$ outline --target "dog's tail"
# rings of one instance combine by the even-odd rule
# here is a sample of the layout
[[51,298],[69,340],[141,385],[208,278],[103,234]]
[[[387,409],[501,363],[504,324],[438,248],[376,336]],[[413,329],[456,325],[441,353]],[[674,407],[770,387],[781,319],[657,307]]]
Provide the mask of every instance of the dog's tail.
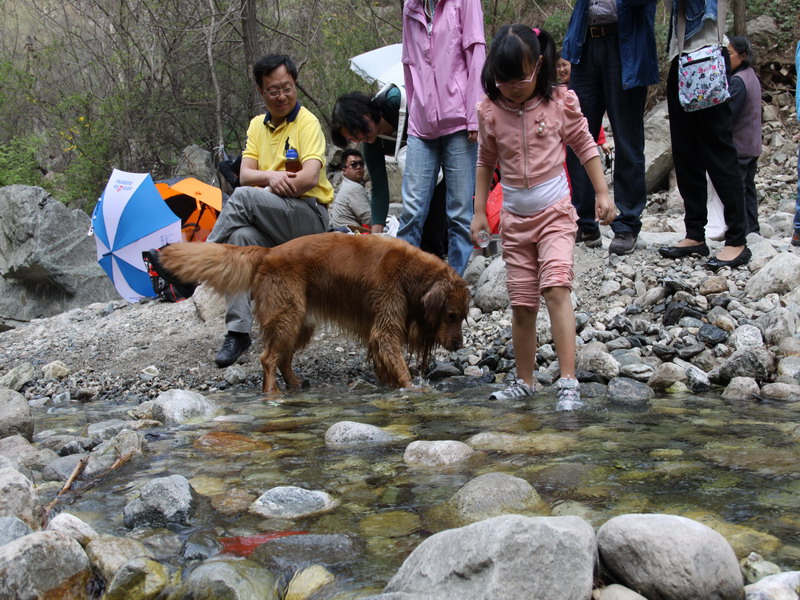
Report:
[[168,244],[158,254],[158,268],[164,270],[179,280],[186,283],[205,282],[216,291],[222,293],[236,293],[250,290],[257,266],[269,252],[269,249],[257,246],[239,247],[234,245],[205,242]]

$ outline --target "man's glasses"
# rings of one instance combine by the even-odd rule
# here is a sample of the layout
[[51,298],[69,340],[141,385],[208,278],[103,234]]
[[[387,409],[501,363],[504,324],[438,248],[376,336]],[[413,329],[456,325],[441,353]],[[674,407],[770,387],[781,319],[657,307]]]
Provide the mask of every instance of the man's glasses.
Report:
[[277,98],[282,95],[287,96],[295,92],[295,85],[288,85],[281,88],[275,89],[270,89],[264,90],[267,95],[272,98]]
[[353,161],[346,165],[348,167],[357,168],[363,168],[365,165],[364,161]]
[[498,89],[508,89],[512,88],[517,89],[523,89],[527,85],[531,83],[536,75],[538,70],[538,65],[534,69],[531,75],[528,79],[519,81],[515,83],[499,82],[495,80],[495,84]]

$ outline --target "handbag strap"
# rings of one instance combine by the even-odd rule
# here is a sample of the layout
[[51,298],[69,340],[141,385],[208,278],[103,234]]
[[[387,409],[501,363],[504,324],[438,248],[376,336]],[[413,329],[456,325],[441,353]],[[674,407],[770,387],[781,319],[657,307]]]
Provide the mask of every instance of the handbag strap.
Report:
[[[686,20],[685,19],[685,0],[677,0],[678,8],[677,21],[678,53],[679,57],[683,52],[685,37]],[[717,18],[718,42],[721,46],[723,40],[726,21],[727,5],[727,0],[718,0],[717,7]]]

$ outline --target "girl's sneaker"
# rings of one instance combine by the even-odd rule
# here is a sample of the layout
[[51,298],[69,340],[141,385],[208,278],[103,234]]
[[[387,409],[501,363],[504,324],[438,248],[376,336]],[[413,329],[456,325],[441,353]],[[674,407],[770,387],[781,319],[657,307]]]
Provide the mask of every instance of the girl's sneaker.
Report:
[[509,387],[504,390],[492,393],[489,398],[491,400],[510,400],[533,396],[535,390],[521,379],[516,379]]
[[581,408],[584,404],[580,398],[579,383],[576,379],[560,378],[557,383],[558,399],[556,406],[556,411],[569,411]]

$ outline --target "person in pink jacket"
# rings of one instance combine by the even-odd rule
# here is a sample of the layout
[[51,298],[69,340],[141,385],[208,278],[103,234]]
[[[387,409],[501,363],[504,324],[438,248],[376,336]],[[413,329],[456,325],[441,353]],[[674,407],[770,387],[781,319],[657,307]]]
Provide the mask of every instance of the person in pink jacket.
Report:
[[406,163],[402,185],[403,210],[397,237],[418,247],[440,169],[444,172],[448,225],[448,262],[460,276],[464,273],[472,251],[469,228],[472,215],[477,147],[477,119],[474,108],[482,95],[480,76],[485,57],[485,43],[481,0],[405,0],[403,11],[403,39],[402,58],[408,107],[408,134]]
[[545,298],[560,368],[557,410],[572,410],[581,407],[579,384],[575,377],[575,319],[570,297],[573,277],[573,256],[578,216],[572,205],[564,167],[565,143],[570,146],[585,168],[595,190],[595,217],[603,225],[612,222],[617,211],[610,198],[596,144],[590,133],[575,93],[558,84],[555,69],[555,52],[553,39],[547,32],[516,24],[502,27],[493,40],[482,74],[482,84],[487,96],[477,106],[479,139],[474,216],[471,225],[471,234],[475,240],[481,230],[488,230],[485,208],[494,166],[499,162],[502,174],[503,204],[500,220],[500,231],[507,272],[507,286],[512,308],[512,334],[518,378],[507,389],[493,393],[491,399],[501,400],[531,397],[535,391],[534,374],[537,336],[536,324],[541,295]]

